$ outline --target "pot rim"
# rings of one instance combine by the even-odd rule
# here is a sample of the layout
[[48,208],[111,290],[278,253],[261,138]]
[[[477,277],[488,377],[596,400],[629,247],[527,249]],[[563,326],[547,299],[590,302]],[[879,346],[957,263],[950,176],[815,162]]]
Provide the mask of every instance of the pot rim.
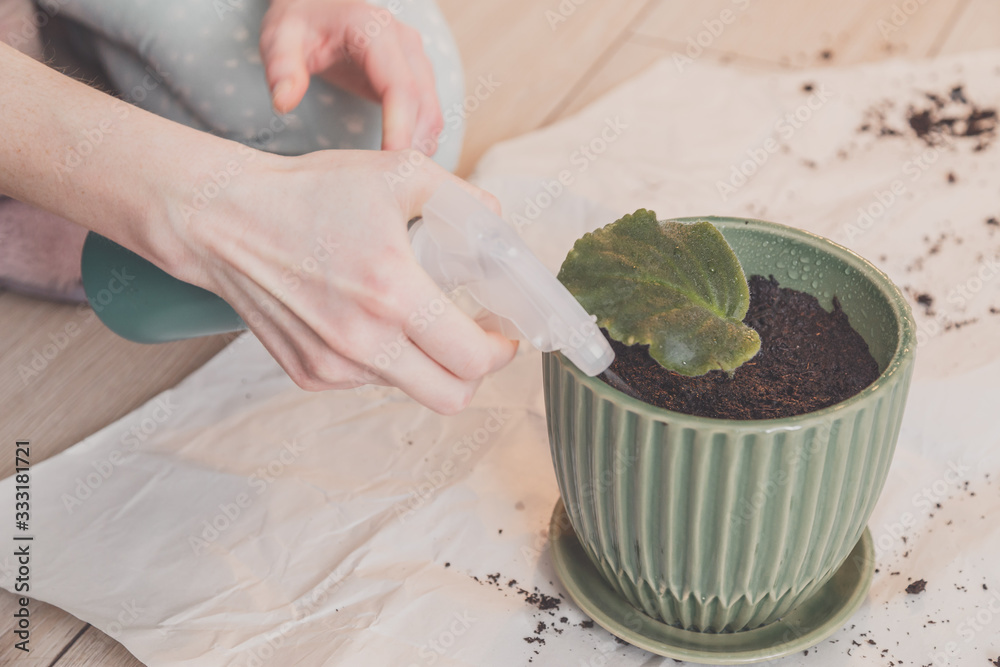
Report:
[[550,352],[559,358],[561,365],[574,375],[576,381],[602,396],[613,396],[617,402],[649,419],[663,420],[664,416],[675,420],[680,419],[706,427],[733,426],[764,428],[768,432],[776,430],[796,430],[868,400],[881,391],[886,381],[899,379],[913,362],[916,344],[915,325],[910,307],[901,291],[886,274],[855,252],[823,236],[807,231],[776,223],[750,218],[719,216],[694,216],[667,219],[671,221],[689,223],[706,220],[721,229],[743,226],[752,226],[769,232],[778,237],[789,238],[811,246],[841,260],[866,278],[877,287],[894,314],[898,332],[895,348],[885,368],[871,384],[855,395],[828,407],[794,416],[754,420],[735,420],[692,415],[654,406],[624,394],[596,377],[587,376],[559,351]]

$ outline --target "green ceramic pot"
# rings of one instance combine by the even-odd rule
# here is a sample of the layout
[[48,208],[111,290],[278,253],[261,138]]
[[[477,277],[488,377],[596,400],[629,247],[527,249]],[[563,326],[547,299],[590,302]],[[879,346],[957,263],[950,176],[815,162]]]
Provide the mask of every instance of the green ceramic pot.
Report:
[[829,310],[836,294],[853,327],[864,337],[881,371],[879,378],[856,396],[816,412],[783,419],[736,421],[696,417],[660,409],[638,401],[583,373],[557,352],[544,355],[543,368],[549,439],[559,487],[569,518],[586,554],[616,591],[646,615],[680,628],[703,632],[733,632],[758,628],[781,618],[831,578],[859,541],[884,484],[897,439],[914,361],[915,327],[905,298],[883,273],[853,252],[808,232],[752,219],[706,218],[719,228],[738,256],[747,274],[773,275],[781,285],[813,294]]

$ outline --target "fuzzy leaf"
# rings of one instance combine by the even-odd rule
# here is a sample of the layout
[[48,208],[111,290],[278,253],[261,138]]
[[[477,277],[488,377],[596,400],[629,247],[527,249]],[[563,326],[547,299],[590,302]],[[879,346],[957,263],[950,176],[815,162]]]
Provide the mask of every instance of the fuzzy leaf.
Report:
[[657,221],[654,212],[642,209],[577,240],[562,266],[558,278],[612,337],[626,344],[649,344],[651,356],[666,368],[687,376],[702,375],[713,369],[732,371],[755,355],[761,346],[757,332],[741,323],[749,308],[749,288],[740,263],[720,232],[707,220],[691,224]]

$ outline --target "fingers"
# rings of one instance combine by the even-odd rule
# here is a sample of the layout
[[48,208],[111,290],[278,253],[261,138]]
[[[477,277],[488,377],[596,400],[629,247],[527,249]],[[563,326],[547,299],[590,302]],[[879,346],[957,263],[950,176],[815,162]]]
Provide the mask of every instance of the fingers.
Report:
[[[222,243],[211,245],[216,267],[206,285],[229,300],[299,387],[314,390],[352,387],[370,383],[391,383],[430,408],[449,415],[467,406],[481,378],[511,361],[517,345],[483,329],[459,310],[416,262],[406,233],[406,223],[442,183],[452,181],[499,211],[494,197],[459,179],[413,149],[400,154],[365,151],[324,152],[260,163],[267,168],[237,192],[233,220],[250,219],[237,244]],[[395,191],[386,185],[381,176],[401,158],[423,158]],[[312,256],[317,262],[290,284],[286,279],[287,267],[306,266],[302,258]],[[315,235],[324,240],[322,260],[316,253]],[[286,231],[276,234],[276,224]]]
[[391,169],[401,164],[420,165],[420,167],[392,189],[393,193],[406,221],[422,214],[423,205],[445,181],[453,183],[474,196],[496,214],[501,215],[501,207],[498,199],[490,193],[452,174],[432,161],[416,153],[404,151],[387,157],[386,168]]
[[416,85],[419,97],[419,105],[412,145],[428,155],[433,155],[437,149],[439,136],[445,126],[436,90],[435,79],[432,65],[423,48],[423,39],[418,31],[407,26],[399,24],[400,43],[407,56]]
[[409,89],[393,88],[382,95],[382,150],[396,150],[412,146],[416,123],[418,107],[413,91]]
[[322,78],[340,88],[361,98],[377,104],[382,101],[372,88],[371,84],[364,72],[359,69],[353,62],[342,61],[335,63],[321,73]]
[[[353,388],[368,384],[394,385],[423,405],[442,414],[455,414],[467,406],[483,377],[511,361],[517,346],[497,334],[487,333],[457,309],[414,262],[411,270],[400,271],[392,282],[381,285],[382,295],[373,292],[359,304],[368,308],[359,309],[344,303],[332,313],[312,310],[294,298],[284,301],[272,298],[257,285],[240,278],[238,286],[229,281],[228,299],[294,382],[303,389],[311,391]],[[247,296],[247,291],[255,292],[256,297]]]
[[492,193],[472,185],[466,181],[462,180],[460,181],[466,185],[466,190],[470,192],[475,196],[489,208],[498,216],[502,215],[502,210],[500,202]]
[[482,376],[470,379],[461,378],[448,371],[402,334],[381,343],[371,357],[372,370],[376,372],[390,384],[397,387],[415,400],[439,413],[449,415],[458,413],[468,405],[481,381]]
[[[429,156],[436,151],[438,135],[444,125],[434,83],[433,68],[423,49],[422,38],[417,31],[397,21],[386,11],[384,28],[369,40],[348,41],[345,45],[352,59],[359,64],[383,109],[383,150],[398,150],[416,146]],[[371,21],[373,12],[383,11],[370,8],[354,15],[351,20],[356,22]]]
[[306,40],[309,26],[303,21],[293,18],[277,22],[267,22],[261,36],[260,49],[274,108],[280,114],[288,113],[300,103],[308,87],[310,75],[307,65]]
[[[357,3],[338,3],[324,5],[320,12],[318,3],[307,10],[270,9],[263,22],[260,47],[275,110],[279,113],[288,113],[300,103],[308,87],[311,74],[321,73],[325,79],[361,97],[381,103],[383,113],[382,146],[383,150],[397,150],[416,147],[429,156],[434,154],[444,123],[436,91],[432,65],[423,48],[422,36],[415,30],[397,21],[388,10]],[[372,35],[372,25],[379,26]]]
[[[259,293],[259,286],[245,279],[225,281],[229,288],[226,297],[271,355],[299,387],[308,391],[320,391],[330,389],[349,389],[368,384],[386,384],[385,379],[372,369],[366,368],[334,351],[301,319],[282,303],[265,293]],[[248,291],[258,293],[251,297]]]
[[456,377],[466,380],[476,380],[506,365],[513,357],[516,351],[516,345],[502,336],[485,332],[478,324],[457,308],[430,278],[419,267],[415,267],[414,274],[405,286],[401,286],[404,302],[412,305],[413,310],[402,325],[405,333],[425,354]]
[[[452,314],[440,316],[437,322],[425,328],[417,323],[416,328],[422,331],[415,340],[407,335],[407,330],[384,322],[380,333],[374,333],[366,338],[364,347],[359,345],[352,353],[360,355],[355,361],[366,369],[357,384],[367,383],[373,374],[401,390],[422,404],[442,414],[455,414],[467,406],[484,376],[507,364],[514,356],[517,345],[499,335],[485,332],[457,310]],[[447,326],[459,323],[458,331],[449,330],[450,338],[443,335]],[[433,303],[429,306],[436,313]]]
[[[363,288],[358,292],[360,308],[348,322],[349,313],[338,314],[338,322],[315,322],[312,329],[327,333],[326,344],[406,393],[419,402],[442,414],[452,414],[466,407],[482,377],[508,364],[516,352],[516,345],[499,335],[486,332],[455,306],[413,259],[397,258],[395,270],[383,273],[376,283]],[[335,324],[340,324],[340,332],[334,332]]]
[[420,95],[407,57],[398,40],[379,35],[364,52],[361,60],[363,68],[375,93],[382,102],[383,128],[382,150],[398,150],[412,147],[419,106]]
[[355,294],[355,305],[337,308],[335,313],[314,313],[318,317],[307,318],[310,329],[322,337],[323,346],[363,370],[352,376],[349,386],[383,381],[397,387],[422,404],[442,414],[455,414],[467,405],[483,377],[507,364],[516,353],[516,344],[497,334],[486,332],[454,305],[413,259],[397,258],[395,270],[381,272],[382,276],[370,285],[359,284]]

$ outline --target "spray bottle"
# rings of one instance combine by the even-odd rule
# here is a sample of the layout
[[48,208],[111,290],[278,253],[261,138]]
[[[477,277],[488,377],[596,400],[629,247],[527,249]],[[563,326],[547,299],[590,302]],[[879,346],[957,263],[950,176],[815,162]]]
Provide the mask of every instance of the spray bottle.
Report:
[[[606,371],[615,356],[594,320],[536,257],[512,227],[474,197],[453,183],[443,184],[424,205],[421,218],[410,226],[411,245],[421,266],[444,291],[462,287],[490,315],[479,323],[512,339],[524,340],[543,352],[559,350],[589,376]],[[115,333],[134,342],[155,343],[241,330],[248,327],[230,305],[213,293],[175,278],[134,253],[92,232],[84,244],[82,267],[84,289],[97,316]]]

